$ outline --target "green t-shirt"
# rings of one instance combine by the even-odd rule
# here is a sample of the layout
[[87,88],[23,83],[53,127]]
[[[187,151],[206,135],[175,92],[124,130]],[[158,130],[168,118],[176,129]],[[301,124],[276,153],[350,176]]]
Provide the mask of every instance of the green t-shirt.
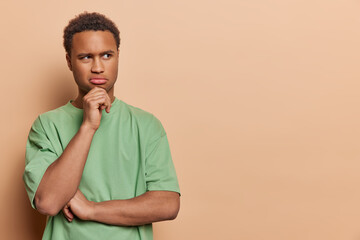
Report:
[[[180,193],[176,174],[172,160],[166,133],[160,121],[153,115],[145,111],[127,104],[121,100],[115,98],[109,114],[103,110],[100,125],[93,138],[79,188],[88,200],[97,202],[120,199],[130,199],[152,190],[174,191]],[[34,122],[29,133],[26,149],[26,164],[23,176],[25,186],[33,208],[35,208],[34,197],[39,184],[48,166],[60,156],[70,141],[80,128],[83,118],[83,110],[75,107],[69,102],[63,106],[40,115]],[[56,216],[48,218],[45,230],[42,239],[63,240],[90,240],[94,239],[121,240],[153,239],[152,228],[151,224],[141,226],[127,227],[109,225],[91,221],[82,221],[76,217],[71,223],[66,220],[61,210]]]

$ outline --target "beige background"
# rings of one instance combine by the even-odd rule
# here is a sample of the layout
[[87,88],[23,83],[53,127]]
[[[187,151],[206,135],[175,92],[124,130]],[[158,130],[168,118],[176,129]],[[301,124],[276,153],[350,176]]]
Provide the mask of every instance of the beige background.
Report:
[[157,240],[203,239],[290,240],[360,240],[360,234],[360,126],[360,70],[360,2],[353,0],[294,0],[156,1],[1,1],[0,67],[1,71],[0,166],[0,227],[1,239],[41,239],[45,218],[31,209],[22,181],[26,138],[31,125],[38,114],[60,106],[76,96],[76,89],[71,73],[67,70],[62,42],[62,31],[68,20],[84,10],[102,12],[115,21],[121,30],[120,72],[114,95],[128,103],[153,113],[161,120],[167,132],[182,191],[181,211],[175,221],[155,224],[155,235]]

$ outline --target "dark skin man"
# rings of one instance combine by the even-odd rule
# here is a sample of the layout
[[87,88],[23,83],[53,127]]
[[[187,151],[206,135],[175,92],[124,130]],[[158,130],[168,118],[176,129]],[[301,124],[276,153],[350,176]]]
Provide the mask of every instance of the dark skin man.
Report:
[[179,193],[169,191],[149,191],[135,198],[124,200],[113,200],[101,202],[88,201],[79,189],[78,189],[93,137],[100,125],[103,108],[108,114],[111,110],[111,105],[114,100],[114,85],[116,81],[118,72],[119,51],[113,36],[109,31],[84,31],[73,35],[71,55],[66,55],[68,66],[73,73],[75,81],[78,86],[78,96],[72,103],[75,107],[83,109],[84,113],[83,121],[79,130],[68,144],[61,156],[48,167],[42,179],[35,195],[35,204],[39,212],[48,215],[54,216],[62,210],[67,220],[71,222],[75,216],[83,220],[90,220],[113,225],[128,226],[142,225],[158,221],[169,220],[176,218],[180,205]]

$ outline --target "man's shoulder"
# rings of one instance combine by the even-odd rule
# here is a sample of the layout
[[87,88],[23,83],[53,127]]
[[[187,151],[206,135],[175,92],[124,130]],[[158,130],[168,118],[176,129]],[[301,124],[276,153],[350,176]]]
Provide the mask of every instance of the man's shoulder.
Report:
[[125,102],[121,100],[120,100],[126,110],[131,118],[135,119],[138,124],[141,125],[149,130],[157,132],[159,132],[160,131],[164,135],[165,131],[160,120],[152,113],[143,109],[136,107]]
[[49,119],[55,119],[60,117],[66,113],[65,109],[64,111],[66,105],[68,105],[66,104],[64,105],[63,105],[59,107],[49,110],[40,114],[39,113],[39,117]]
[[120,102],[123,106],[125,110],[129,112],[129,114],[137,118],[144,119],[144,120],[153,118],[154,116],[153,114],[145,110],[127,103],[122,100],[119,99]]
[[41,125],[44,127],[50,125],[52,125],[52,123],[57,123],[66,122],[68,121],[65,121],[70,115],[68,110],[66,110],[68,103],[61,106],[39,114],[35,121],[34,120],[34,125]]

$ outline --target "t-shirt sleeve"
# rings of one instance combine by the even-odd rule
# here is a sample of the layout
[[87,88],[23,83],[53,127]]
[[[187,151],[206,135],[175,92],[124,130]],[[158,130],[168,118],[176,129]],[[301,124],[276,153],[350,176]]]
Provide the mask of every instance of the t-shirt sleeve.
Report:
[[58,157],[43,127],[40,116],[34,121],[28,136],[26,147],[25,164],[25,170],[23,174],[23,179],[27,193],[31,203],[31,205],[35,210],[36,208],[34,201],[35,194],[42,178],[44,174],[47,169]]
[[176,192],[180,194],[180,191],[175,169],[172,158],[169,145],[167,136],[165,131],[159,120],[155,119],[156,124],[152,127],[154,127],[156,131],[155,138],[149,143],[147,147],[146,161],[146,172],[145,172],[147,188],[148,191],[172,191]]

